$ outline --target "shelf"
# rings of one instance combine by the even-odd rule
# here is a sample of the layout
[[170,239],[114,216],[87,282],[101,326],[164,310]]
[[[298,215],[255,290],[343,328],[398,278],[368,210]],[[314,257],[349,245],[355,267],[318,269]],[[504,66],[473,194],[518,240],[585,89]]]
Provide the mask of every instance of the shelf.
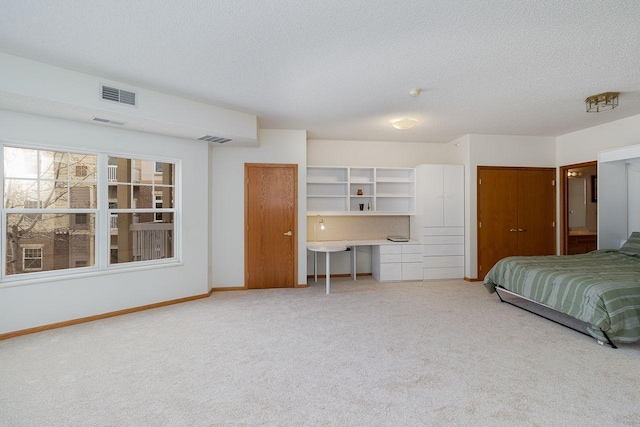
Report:
[[[410,215],[415,213],[415,169],[409,168],[394,168],[310,166],[307,169],[307,210],[316,214],[333,215],[347,214],[352,215]],[[359,210],[359,204],[364,204],[364,211]],[[358,190],[362,190],[363,194],[357,195]],[[371,210],[366,210],[369,205]]]

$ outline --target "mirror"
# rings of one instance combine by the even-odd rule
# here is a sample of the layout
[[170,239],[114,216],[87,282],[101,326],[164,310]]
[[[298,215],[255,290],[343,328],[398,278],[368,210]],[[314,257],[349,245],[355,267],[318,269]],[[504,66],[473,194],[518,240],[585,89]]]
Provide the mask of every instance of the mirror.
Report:
[[567,174],[567,210],[566,215],[569,235],[593,234],[597,234],[597,195],[595,185],[597,185],[597,167],[586,165],[569,168],[565,173]]
[[586,180],[582,177],[572,177],[569,179],[568,194],[569,194],[568,201],[568,223],[570,228],[582,227],[586,227],[587,222],[586,213],[586,200],[587,196],[586,187]]

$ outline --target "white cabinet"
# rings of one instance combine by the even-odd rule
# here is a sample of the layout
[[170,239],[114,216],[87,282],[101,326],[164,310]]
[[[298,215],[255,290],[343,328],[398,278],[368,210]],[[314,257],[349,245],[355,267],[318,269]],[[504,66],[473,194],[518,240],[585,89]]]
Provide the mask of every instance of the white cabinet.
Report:
[[419,244],[403,243],[373,246],[373,251],[372,266],[373,276],[378,282],[393,281],[422,280],[423,271],[422,256],[422,245]]
[[308,166],[307,171],[307,215],[408,215],[415,213],[415,169],[411,168],[338,167],[328,167]]
[[411,239],[416,240],[423,243],[423,280],[437,279],[464,278],[464,167],[460,165],[419,165],[416,169],[416,215],[411,217],[410,222]]

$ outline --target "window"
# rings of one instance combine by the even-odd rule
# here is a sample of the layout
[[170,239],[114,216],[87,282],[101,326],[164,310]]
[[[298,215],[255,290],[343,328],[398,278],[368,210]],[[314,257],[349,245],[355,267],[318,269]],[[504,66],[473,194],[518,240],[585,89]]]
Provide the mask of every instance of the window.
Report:
[[[110,157],[108,164],[115,164],[118,169],[117,180],[109,183],[109,212],[112,230],[110,264],[117,264],[175,258],[174,231],[174,220],[176,212],[174,203],[175,189],[175,164],[157,162],[132,158]],[[158,163],[162,165],[156,173]],[[151,175],[148,171],[155,171]]]
[[[14,147],[5,146],[3,150],[4,164],[4,205],[6,214],[3,225],[6,238],[6,256],[3,274],[9,276],[35,271],[47,271],[69,269],[75,266],[69,262],[69,253],[84,251],[91,255],[90,264],[94,265],[95,243],[95,230],[97,182],[97,156],[92,154]],[[76,215],[84,215],[82,227],[74,227]],[[86,172],[79,178],[74,172],[79,168]],[[81,202],[77,202],[75,195],[83,195]],[[20,256],[22,247],[22,264],[15,258]],[[43,257],[49,261],[43,264]]]
[[[155,207],[160,210],[163,206],[162,194],[161,193],[159,194],[155,194]],[[155,215],[155,222],[162,222],[162,216],[163,214],[159,212],[158,211]]]
[[42,270],[42,248],[28,248],[23,248],[22,267],[22,271],[37,271]]
[[[174,201],[176,196],[175,163],[95,154],[9,146],[4,146],[0,152],[4,166],[2,219],[5,260],[2,266],[2,279],[14,277],[27,273],[44,275],[63,270],[71,271],[76,268],[95,267],[103,270],[111,265],[141,262],[158,263],[176,259],[175,227],[176,209]],[[98,201],[101,196],[104,204],[100,210]],[[100,167],[106,169],[101,176],[98,181]],[[99,221],[104,227],[95,227]]]
[[88,214],[84,213],[80,214],[75,214],[75,224],[78,225],[87,225],[88,223]]
[[76,165],[75,168],[75,173],[76,177],[86,177],[88,174],[88,167],[85,165]]

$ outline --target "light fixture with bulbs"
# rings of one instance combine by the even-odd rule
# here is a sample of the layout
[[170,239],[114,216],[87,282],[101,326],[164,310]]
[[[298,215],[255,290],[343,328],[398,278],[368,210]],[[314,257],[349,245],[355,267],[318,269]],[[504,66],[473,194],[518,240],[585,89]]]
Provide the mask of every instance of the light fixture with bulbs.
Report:
[[319,222],[320,228],[321,230],[325,230],[324,220],[323,219],[321,215],[320,218]]
[[390,122],[393,127],[400,130],[407,130],[413,128],[418,122],[418,120],[414,118],[397,118],[399,119],[395,119]]
[[585,101],[586,103],[586,112],[599,112],[611,110],[618,106],[618,100],[619,92],[607,92],[587,97]]

